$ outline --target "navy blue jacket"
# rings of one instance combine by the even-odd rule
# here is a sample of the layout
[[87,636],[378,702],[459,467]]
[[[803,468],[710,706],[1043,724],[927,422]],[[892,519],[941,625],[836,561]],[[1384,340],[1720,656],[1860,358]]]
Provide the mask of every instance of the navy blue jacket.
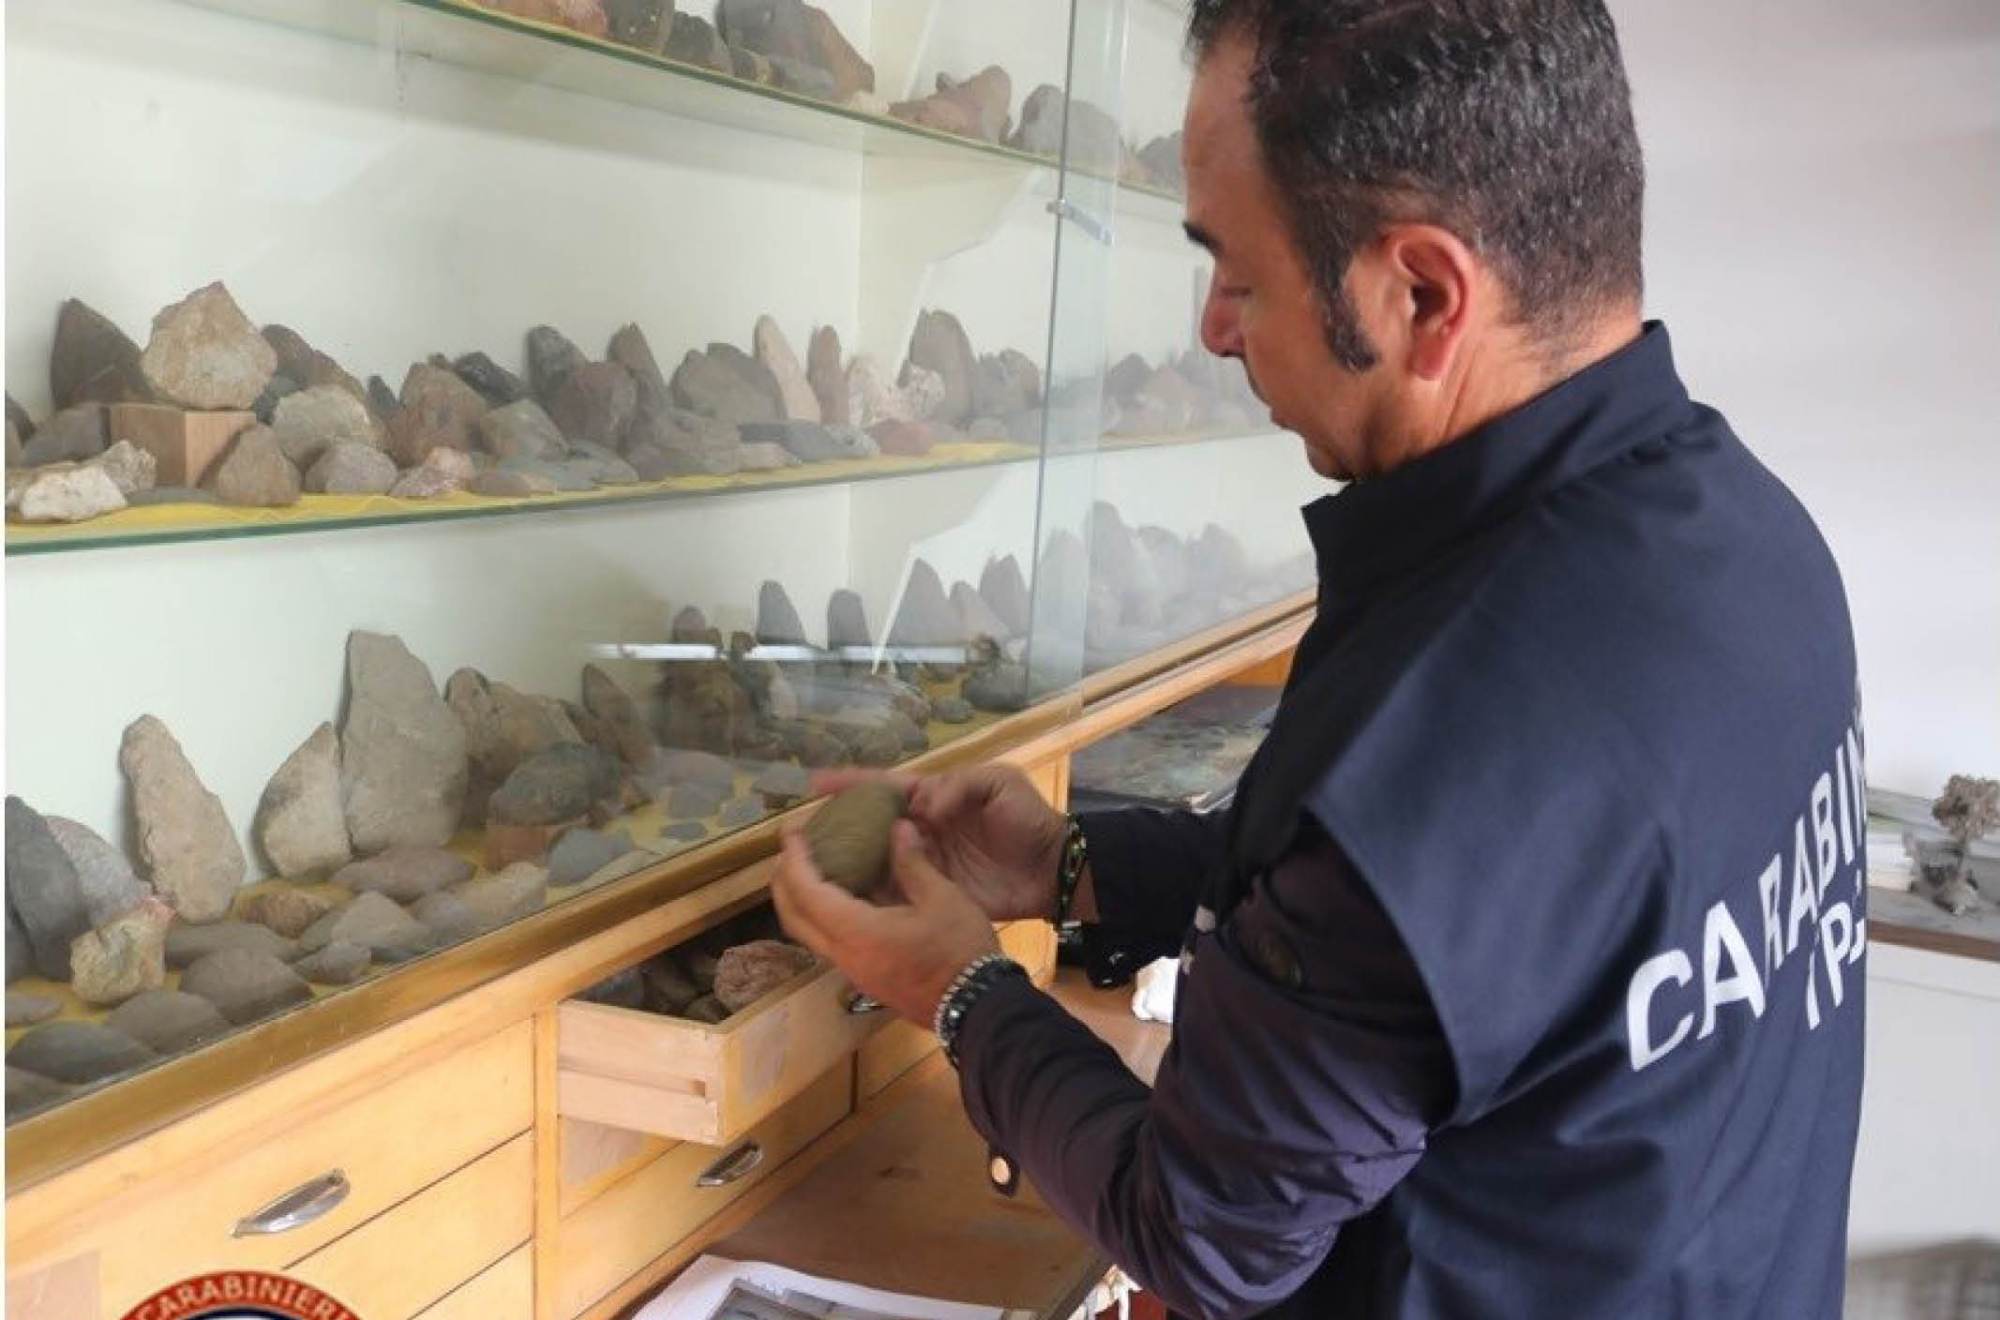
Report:
[[1150,1093],[1105,1047],[1031,986],[1009,982],[980,999],[961,1030],[962,1092],[974,1125],[1017,1160],[1050,1204],[1180,1313],[1202,1316],[1837,1318],[1841,1306],[1847,1196],[1861,1091],[1865,923],[1864,791],[1852,631],[1837,570],[1807,514],[1712,411],[1689,400],[1658,325],[1632,345],[1470,436],[1307,509],[1320,570],[1320,606],[1271,729],[1225,820],[1127,813],[1089,823],[1098,906],[1121,938],[1183,956],[1174,1039]]

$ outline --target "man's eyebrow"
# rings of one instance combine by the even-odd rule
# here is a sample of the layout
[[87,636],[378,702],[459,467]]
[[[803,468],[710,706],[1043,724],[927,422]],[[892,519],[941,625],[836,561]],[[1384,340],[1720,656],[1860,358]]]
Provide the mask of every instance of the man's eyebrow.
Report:
[[1190,221],[1184,223],[1183,227],[1187,237],[1192,242],[1218,257],[1222,255],[1222,244],[1218,238],[1200,225]]

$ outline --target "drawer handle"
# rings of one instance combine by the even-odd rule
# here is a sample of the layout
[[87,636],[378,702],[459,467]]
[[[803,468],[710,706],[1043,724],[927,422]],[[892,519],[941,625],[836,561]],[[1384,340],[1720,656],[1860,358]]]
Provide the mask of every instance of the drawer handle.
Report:
[[702,1188],[717,1188],[736,1182],[760,1166],[764,1155],[762,1147],[756,1141],[748,1141],[716,1162],[698,1176],[696,1186]]
[[881,1011],[884,1006],[881,1001],[862,993],[857,993],[846,1003],[846,1012],[851,1015],[860,1016]]
[[278,1198],[262,1209],[238,1222],[231,1235],[236,1238],[282,1234],[315,1222],[342,1204],[351,1192],[351,1185],[343,1171],[335,1170],[310,1181]]

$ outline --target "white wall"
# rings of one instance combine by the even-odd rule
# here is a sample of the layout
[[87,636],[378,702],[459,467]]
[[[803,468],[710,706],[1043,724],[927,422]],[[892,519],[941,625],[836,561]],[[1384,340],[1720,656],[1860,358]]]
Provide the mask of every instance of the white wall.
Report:
[[1820,0],[1616,0],[1649,168],[1648,311],[1670,324],[1683,371],[1696,396],[1724,410],[1748,444],[1793,487],[1824,529],[1844,572],[1858,633],[1872,783],[1930,794],[1954,771],[2000,775],[2000,7],[1987,0],[1926,0],[1833,4]]

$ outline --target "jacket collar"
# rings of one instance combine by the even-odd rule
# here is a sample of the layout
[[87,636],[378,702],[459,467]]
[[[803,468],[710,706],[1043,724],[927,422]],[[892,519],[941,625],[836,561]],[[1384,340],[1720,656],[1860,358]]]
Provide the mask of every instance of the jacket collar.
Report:
[[1307,506],[1303,512],[1317,561],[1323,607],[1356,602],[1386,582],[1425,564],[1448,546],[1512,514],[1546,493],[1675,428],[1693,406],[1675,368],[1667,328],[1651,321],[1635,342],[1571,377],[1517,409],[1436,450],[1380,476],[1356,482]]

